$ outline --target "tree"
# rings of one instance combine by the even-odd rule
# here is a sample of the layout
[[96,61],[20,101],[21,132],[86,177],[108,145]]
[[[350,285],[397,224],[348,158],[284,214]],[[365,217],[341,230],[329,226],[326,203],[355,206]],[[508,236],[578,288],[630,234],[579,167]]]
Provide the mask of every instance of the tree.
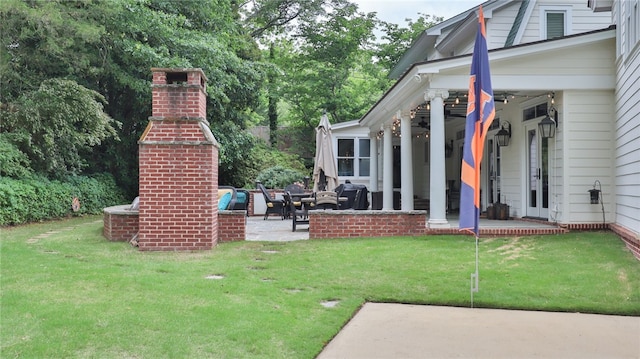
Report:
[[120,125],[104,112],[105,98],[98,93],[69,80],[51,79],[43,81],[38,90],[25,93],[14,102],[10,111],[3,112],[2,132],[14,133],[20,151],[28,156],[33,170],[58,178],[71,174],[79,174],[88,165],[86,160],[94,146],[109,138],[117,139],[116,129]]
[[0,2],[2,21],[0,76],[2,83],[0,91],[0,111],[7,112],[9,108],[16,108],[16,102],[23,93],[35,90],[42,81],[55,78],[71,80],[102,95],[106,100],[105,111],[123,125],[118,132],[121,142],[108,139],[95,148],[102,156],[88,154],[81,169],[90,172],[108,171],[115,174],[131,195],[137,193],[137,142],[147,123],[151,112],[150,67],[201,67],[209,79],[207,91],[208,122],[218,124],[232,122],[243,128],[253,109],[258,107],[266,66],[255,42],[242,27],[234,0],[195,0],[173,1],[156,0],[66,1],[32,1],[8,0]]
[[397,24],[380,21],[379,23],[382,28],[382,41],[377,45],[376,57],[380,65],[389,71],[397,64],[401,57],[410,47],[413,42],[427,29],[443,21],[444,18],[421,13],[418,13],[419,18],[415,21],[409,18],[405,19],[407,23],[407,27],[401,27]]

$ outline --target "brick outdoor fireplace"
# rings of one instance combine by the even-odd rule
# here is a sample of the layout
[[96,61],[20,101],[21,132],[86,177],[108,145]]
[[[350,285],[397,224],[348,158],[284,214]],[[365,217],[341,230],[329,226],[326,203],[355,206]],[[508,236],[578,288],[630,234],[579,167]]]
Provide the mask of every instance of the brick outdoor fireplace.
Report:
[[140,250],[193,250],[210,249],[218,243],[218,213],[217,202],[218,172],[218,143],[210,130],[206,117],[206,77],[201,69],[178,69],[152,68],[152,115],[147,127],[139,140],[139,217],[138,244]]

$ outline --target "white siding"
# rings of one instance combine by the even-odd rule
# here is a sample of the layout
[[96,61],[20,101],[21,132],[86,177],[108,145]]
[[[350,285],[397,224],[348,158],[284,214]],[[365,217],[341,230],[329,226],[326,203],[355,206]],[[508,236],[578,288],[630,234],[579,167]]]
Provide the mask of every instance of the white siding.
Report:
[[[615,184],[616,188],[615,201],[616,223],[640,235],[640,56],[639,43],[631,44],[630,50],[626,38],[628,30],[634,27],[627,23],[627,11],[632,8],[616,1],[614,5],[614,14],[620,12],[620,16],[616,16],[622,23],[618,25],[618,34],[622,55],[618,60],[617,83],[617,94],[615,104],[616,117],[615,130]],[[640,26],[635,18],[631,17],[632,22],[636,20],[636,26]]]
[[540,33],[541,20],[540,16],[541,8],[548,7],[570,7],[571,18],[566,20],[569,22],[570,33],[565,35],[569,35],[581,33],[608,27],[611,23],[611,15],[609,12],[595,13],[588,8],[586,0],[565,0],[561,1],[555,0],[537,0],[534,8],[529,19],[524,19],[527,23],[523,36],[520,43],[527,43],[541,40]]
[[499,10],[493,13],[493,17],[489,19],[486,24],[486,28],[488,39],[488,49],[503,48],[513,25],[514,20],[516,17],[520,6],[521,5],[517,2]]
[[615,187],[613,176],[614,171],[612,142],[614,137],[614,95],[613,91],[585,91],[565,91],[563,95],[564,106],[560,118],[560,126],[563,126],[563,142],[564,172],[563,183],[566,190],[563,194],[563,202],[568,204],[564,209],[563,223],[597,223],[602,222],[602,209],[600,205],[591,205],[588,190],[593,188],[596,180],[601,182],[606,221],[611,223],[614,219],[613,204]]

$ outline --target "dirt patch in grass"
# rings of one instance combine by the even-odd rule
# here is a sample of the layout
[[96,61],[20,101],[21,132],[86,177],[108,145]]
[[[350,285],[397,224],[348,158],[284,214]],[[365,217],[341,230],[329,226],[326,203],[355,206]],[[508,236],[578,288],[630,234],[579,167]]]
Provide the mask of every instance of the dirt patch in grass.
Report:
[[524,239],[521,237],[515,237],[506,239],[504,244],[497,248],[489,251],[489,253],[496,253],[504,257],[502,262],[509,261],[513,261],[518,259],[525,258],[532,259],[533,242],[529,240]]

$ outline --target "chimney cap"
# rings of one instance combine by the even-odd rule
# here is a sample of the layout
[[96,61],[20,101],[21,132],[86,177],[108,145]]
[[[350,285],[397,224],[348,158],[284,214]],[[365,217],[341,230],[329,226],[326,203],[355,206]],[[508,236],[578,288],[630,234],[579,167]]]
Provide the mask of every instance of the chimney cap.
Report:
[[202,80],[203,78],[205,82],[208,82],[208,78],[206,76],[204,72],[201,68],[150,68],[153,73],[159,72],[170,73],[187,73],[196,72],[200,73]]

